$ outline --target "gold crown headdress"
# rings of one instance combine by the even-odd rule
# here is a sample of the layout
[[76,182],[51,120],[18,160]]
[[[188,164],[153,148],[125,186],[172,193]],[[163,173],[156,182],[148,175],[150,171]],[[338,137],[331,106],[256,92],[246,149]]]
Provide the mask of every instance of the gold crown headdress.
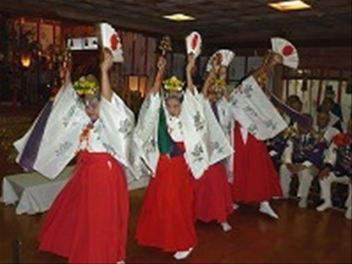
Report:
[[226,85],[227,85],[225,80],[223,79],[217,78],[213,78],[211,81],[210,85],[209,92],[218,93],[219,93],[223,92],[226,87]]
[[176,76],[172,76],[172,77],[163,81],[163,86],[166,91],[171,92],[181,92],[183,89],[184,82],[180,81]]
[[85,96],[92,97],[97,97],[99,94],[99,84],[96,78],[92,75],[87,75],[89,76],[83,76],[78,79],[73,85],[73,87],[77,94],[81,97],[87,97]]
[[176,77],[174,76],[172,76],[172,77],[163,81],[163,88],[164,96],[166,99],[172,97],[182,98],[183,97],[184,89],[184,82],[183,82]]

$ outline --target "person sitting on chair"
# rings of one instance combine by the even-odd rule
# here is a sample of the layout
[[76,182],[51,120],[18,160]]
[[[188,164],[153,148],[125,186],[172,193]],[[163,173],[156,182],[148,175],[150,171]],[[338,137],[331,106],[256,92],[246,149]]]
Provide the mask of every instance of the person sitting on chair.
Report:
[[333,182],[344,183],[348,183],[349,187],[349,195],[346,204],[347,210],[345,215],[347,219],[352,219],[351,203],[352,189],[352,184],[351,180],[352,176],[352,119],[350,119],[347,126],[347,133],[341,133],[335,136],[329,148],[327,155],[325,159],[325,166],[323,170],[321,170],[319,174],[321,190],[321,195],[324,200],[323,204],[317,207],[317,211],[321,212],[332,207],[331,196],[331,185]]
[[320,139],[313,129],[313,122],[312,118],[308,113],[303,115],[310,121],[306,124],[302,123],[298,123],[298,128],[296,133],[292,133],[292,135],[288,142],[283,154],[283,163],[280,168],[280,180],[284,198],[289,198],[289,189],[292,176],[296,174],[299,180],[299,187],[297,196],[300,197],[299,208],[307,208],[307,201],[311,184],[314,178],[319,172],[318,168],[321,167],[323,159],[323,153],[326,148],[325,142]]
[[318,110],[322,110],[327,111],[334,117],[334,121],[332,125],[336,128],[341,132],[343,131],[343,126],[342,128],[343,120],[343,116],[341,108],[341,105],[336,102],[335,101],[336,94],[335,93],[332,86],[327,86],[325,91],[325,95],[322,103],[319,107]]
[[331,119],[330,115],[328,111],[320,110],[319,110],[317,114],[316,127],[317,132],[321,134],[329,145],[334,137],[338,134],[339,134],[339,130],[336,128],[330,125],[330,119]]

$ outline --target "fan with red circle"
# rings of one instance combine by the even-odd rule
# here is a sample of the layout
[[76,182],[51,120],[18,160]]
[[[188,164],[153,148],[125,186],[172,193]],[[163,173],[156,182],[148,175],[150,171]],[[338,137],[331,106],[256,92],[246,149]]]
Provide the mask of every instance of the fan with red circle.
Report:
[[187,54],[194,54],[195,58],[199,56],[201,52],[202,40],[201,35],[197,32],[194,31],[189,35],[186,37],[186,44]]
[[213,54],[208,61],[208,62],[206,66],[206,71],[208,72],[212,70],[213,64],[213,60],[216,60],[217,69],[214,71],[218,72],[217,71],[221,65],[222,66],[228,67],[232,61],[235,56],[235,54],[233,51],[226,49],[220,49]]
[[297,50],[294,45],[287,40],[282,38],[276,37],[275,38],[271,38],[272,50],[277,53],[281,55],[283,59],[283,65],[295,69],[297,69],[299,62],[299,58]]
[[102,47],[107,48],[110,50],[113,56],[113,61],[116,62],[123,62],[123,58],[122,45],[120,37],[116,30],[109,24],[107,23],[101,23],[99,26],[100,31],[101,43]]

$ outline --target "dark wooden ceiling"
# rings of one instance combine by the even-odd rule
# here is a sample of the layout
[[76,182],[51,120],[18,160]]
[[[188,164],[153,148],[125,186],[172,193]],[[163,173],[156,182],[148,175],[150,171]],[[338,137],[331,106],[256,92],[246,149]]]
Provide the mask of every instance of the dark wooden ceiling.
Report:
[[[155,34],[168,34],[179,40],[192,30],[198,30],[208,45],[237,45],[241,47],[251,47],[263,43],[268,43],[269,37],[278,35],[286,37],[301,45],[314,46],[351,46],[351,0],[305,0],[314,7],[308,10],[285,12],[277,11],[267,6],[267,2],[274,2],[269,0],[139,0],[30,0],[0,0],[0,11],[12,14],[65,20],[73,22],[92,23],[107,21],[119,28],[135,30]],[[196,21],[184,22],[174,22],[165,20],[161,16],[178,12],[186,13],[195,17]]]

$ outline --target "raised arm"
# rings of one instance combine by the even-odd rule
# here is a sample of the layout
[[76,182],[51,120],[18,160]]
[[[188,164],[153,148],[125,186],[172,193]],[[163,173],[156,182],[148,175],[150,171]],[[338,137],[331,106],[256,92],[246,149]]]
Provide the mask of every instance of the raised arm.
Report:
[[270,51],[268,55],[264,58],[262,65],[253,72],[252,75],[258,82],[262,82],[260,80],[263,76],[266,77],[267,77],[273,67],[277,64],[278,64],[282,63],[282,59],[281,55],[278,54],[271,51]]
[[188,63],[186,67],[187,86],[187,88],[193,95],[195,91],[194,86],[192,75],[192,71],[195,65],[195,56],[193,54],[189,54],[188,57]]
[[71,77],[72,67],[72,61],[70,60],[62,63],[59,69],[59,73],[61,84],[60,84],[62,88],[64,88],[68,86],[68,85],[72,83]]
[[211,84],[211,82],[215,77],[216,79],[217,72],[217,68],[218,70],[216,59],[214,58],[212,62],[212,69],[209,71],[202,88],[202,93],[206,98],[208,95],[208,90]]
[[202,90],[202,95],[203,93],[204,97],[207,97],[208,95],[208,89],[210,88],[211,82],[216,76],[215,70],[213,68],[208,74],[203,85]]
[[103,51],[103,60],[101,64],[101,94],[106,100],[111,101],[113,93],[111,86],[109,75],[109,71],[111,68],[113,63],[113,59],[112,55],[109,50],[105,49]]
[[152,87],[152,92],[153,94],[157,94],[160,90],[164,76],[167,62],[165,57],[164,56],[160,56],[158,60],[157,67],[158,71],[157,72],[154,83]]

